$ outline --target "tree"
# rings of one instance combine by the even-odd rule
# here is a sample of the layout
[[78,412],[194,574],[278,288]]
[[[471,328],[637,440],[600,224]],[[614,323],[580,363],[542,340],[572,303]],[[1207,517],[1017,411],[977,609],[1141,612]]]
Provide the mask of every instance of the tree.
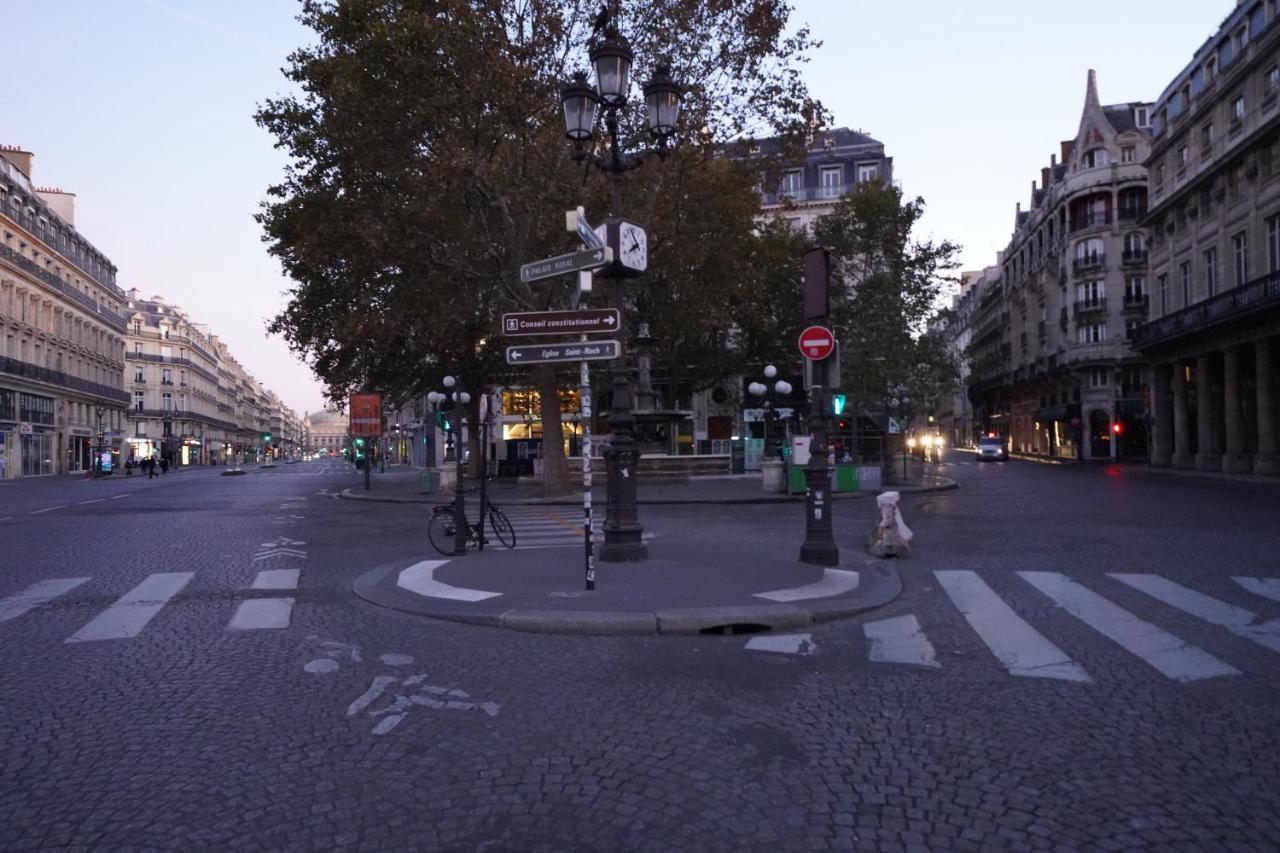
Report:
[[[455,372],[473,389],[499,382],[529,383],[527,374],[513,375],[503,362],[497,317],[506,310],[566,307],[575,296],[566,282],[521,286],[517,274],[520,263],[572,248],[574,241],[562,231],[563,211],[582,203],[598,217],[606,208],[607,184],[568,158],[557,94],[572,69],[584,66],[594,7],[570,0],[304,0],[300,19],[317,34],[316,44],[292,53],[286,73],[302,94],[265,101],[256,117],[292,159],[281,183],[271,187],[259,217],[267,244],[295,283],[287,305],[269,326],[309,362],[336,401],[367,375],[372,387],[392,391],[435,386],[442,372]],[[660,355],[671,366],[699,365],[699,382],[723,370],[725,358],[714,350],[728,332],[730,318],[707,311],[700,336],[692,331],[689,306],[723,304],[742,270],[734,251],[751,237],[753,171],[723,160],[724,144],[758,130],[796,140],[822,111],[808,96],[796,68],[812,43],[806,29],[785,36],[791,10],[781,0],[628,0],[619,4],[622,22],[637,52],[637,78],[661,55],[687,87],[681,126],[691,129],[671,158],[628,175],[624,213],[647,226],[654,255],[640,302],[664,334]],[[546,437],[560,435],[557,371],[546,367],[536,373]],[[543,486],[552,494],[568,489],[568,473],[560,442],[546,440]],[[357,321],[377,319],[383,331],[366,360],[352,334]],[[624,115],[624,138],[630,147],[646,138],[642,102]]]
[[957,268],[959,247],[950,241],[915,240],[912,234],[926,207],[922,198],[904,200],[901,190],[879,181],[862,184],[815,224],[815,239],[832,251],[835,277],[843,285],[832,289],[832,317],[843,348],[841,356],[843,386],[859,412],[879,416],[884,414],[891,387],[905,386],[910,398],[926,406],[957,373],[953,358],[934,336],[924,334],[956,280],[946,273]]

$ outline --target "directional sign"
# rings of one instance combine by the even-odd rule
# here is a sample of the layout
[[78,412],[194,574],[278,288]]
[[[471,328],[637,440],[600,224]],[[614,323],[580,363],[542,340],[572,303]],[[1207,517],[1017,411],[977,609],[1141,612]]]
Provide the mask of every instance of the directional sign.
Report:
[[618,309],[604,309],[509,313],[502,316],[502,328],[504,336],[571,334],[615,333],[620,327],[620,315]]
[[570,253],[522,265],[519,277],[524,284],[582,270],[598,268],[612,262],[612,251],[607,248],[595,248],[586,250]]
[[816,361],[824,359],[832,353],[835,347],[835,341],[834,336],[830,329],[820,326],[809,326],[801,334],[799,340],[799,348],[802,355],[809,360]]
[[617,358],[621,351],[620,343],[614,340],[546,345],[529,345],[508,347],[506,353],[507,364],[515,364],[605,360]]

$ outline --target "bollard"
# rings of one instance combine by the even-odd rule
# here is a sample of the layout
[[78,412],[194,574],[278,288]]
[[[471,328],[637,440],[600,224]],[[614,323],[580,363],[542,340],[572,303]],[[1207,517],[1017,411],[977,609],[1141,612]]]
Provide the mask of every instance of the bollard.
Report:
[[910,544],[913,534],[904,522],[898,509],[899,493],[891,490],[876,497],[880,515],[876,525],[868,539],[868,551],[873,557],[902,557],[910,554]]

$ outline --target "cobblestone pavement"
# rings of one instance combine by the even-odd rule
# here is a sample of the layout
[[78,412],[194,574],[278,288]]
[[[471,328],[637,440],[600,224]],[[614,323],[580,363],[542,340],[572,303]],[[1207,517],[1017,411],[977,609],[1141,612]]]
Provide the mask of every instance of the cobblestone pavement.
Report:
[[[330,461],[224,478],[197,470],[147,482],[42,489],[35,505],[22,505],[17,486],[6,490],[0,552],[0,850],[456,850],[460,851],[879,850],[1280,850],[1280,653],[1275,642],[1280,606],[1268,581],[1280,577],[1280,490],[1256,485],[1145,477],[1122,468],[1060,468],[1015,462],[976,465],[960,454],[945,466],[961,490],[906,499],[902,510],[916,533],[915,556],[898,564],[907,592],[888,608],[800,636],[558,637],[428,621],[363,603],[349,592],[352,580],[375,565],[425,551],[423,508],[332,500],[357,475]],[[663,535],[801,534],[803,507],[647,507],[642,520]],[[837,506],[841,546],[852,556],[873,523],[869,501]]]

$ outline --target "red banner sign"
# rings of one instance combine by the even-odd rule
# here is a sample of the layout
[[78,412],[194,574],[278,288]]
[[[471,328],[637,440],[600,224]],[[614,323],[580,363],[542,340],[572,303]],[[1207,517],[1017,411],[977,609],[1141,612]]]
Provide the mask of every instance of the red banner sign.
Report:
[[356,436],[373,437],[380,436],[382,431],[381,398],[379,394],[354,394],[349,397],[350,431],[351,435]]

